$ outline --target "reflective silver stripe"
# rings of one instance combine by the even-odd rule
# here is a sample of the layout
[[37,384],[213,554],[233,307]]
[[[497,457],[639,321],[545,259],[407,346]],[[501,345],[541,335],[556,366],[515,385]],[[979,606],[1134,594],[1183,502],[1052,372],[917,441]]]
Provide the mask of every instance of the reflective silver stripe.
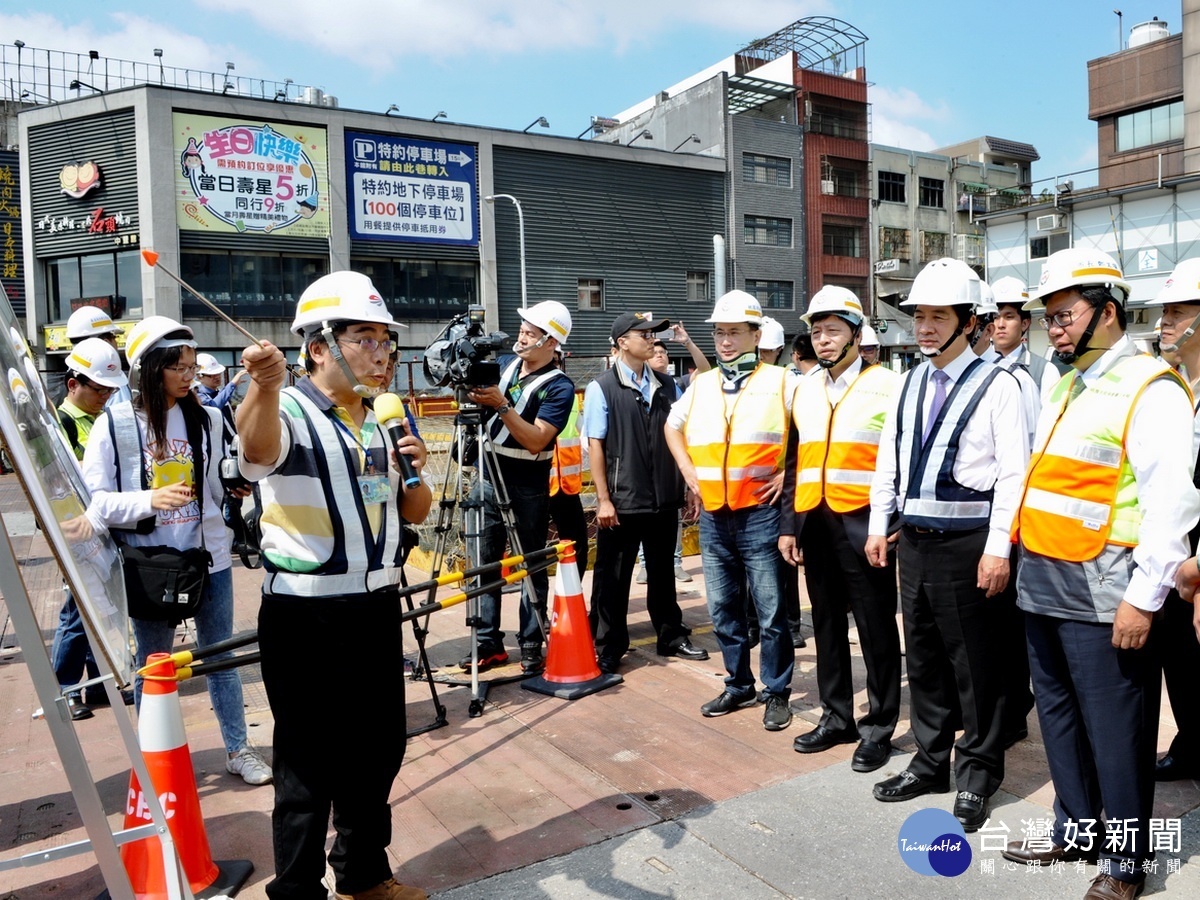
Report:
[[721,467],[696,467],[697,478],[702,481],[721,481],[725,470]]
[[303,596],[336,597],[340,595],[370,592],[392,585],[399,584],[400,571],[397,567],[364,573],[335,575],[317,575],[280,572],[268,574],[264,586],[264,593]]
[[559,438],[557,442],[560,449],[567,448],[571,448],[580,446],[580,438]]
[[880,442],[881,431],[875,430],[835,430],[830,439],[831,442],[847,442],[874,445],[878,445]]
[[808,468],[801,470],[798,476],[798,483],[804,484],[817,483],[821,480],[821,470],[818,466],[817,468]]
[[990,515],[991,507],[987,501],[942,501],[910,498],[905,501],[903,513],[907,516],[917,516],[950,519],[964,519],[985,518]]
[[780,432],[768,431],[744,431],[735,428],[730,432],[729,444],[782,444],[783,436]]
[[875,472],[850,469],[829,469],[826,473],[826,481],[830,484],[847,484],[870,485]]
[[1117,469],[1121,464],[1122,454],[1120,448],[1109,445],[1082,440],[1064,446],[1065,442],[1056,443],[1052,452],[1056,455],[1085,462],[1090,462]]
[[1064,496],[1040,489],[1029,488],[1026,493],[1024,503],[1026,507],[1077,520],[1095,530],[1107,524],[1112,509],[1104,504]]
[[512,448],[498,445],[494,443],[493,447],[496,453],[502,456],[529,461],[549,460],[553,458],[553,449],[543,451],[539,453],[535,454],[523,448]]
[[560,476],[580,474],[582,470],[582,467],[578,465],[572,466],[560,466],[559,469]]
[[[745,480],[760,479],[773,476],[776,470],[774,466],[748,466],[750,467],[727,468],[724,471],[728,480],[734,482]],[[720,480],[719,473],[717,477],[712,480]],[[717,472],[722,471],[718,469]]]
[[[558,369],[552,369],[525,385],[520,398],[512,407],[518,416],[522,416],[531,400],[543,386],[553,379],[561,376],[565,378],[565,373]],[[502,375],[500,389],[502,394],[506,394],[507,389],[511,386],[513,377],[518,374],[521,361],[519,358],[512,362]],[[492,437],[498,452],[502,451],[500,445],[511,435],[507,427],[498,417],[489,426],[489,430],[499,423],[500,427]],[[525,459],[547,459],[552,456],[552,452],[547,456],[533,455],[522,449],[514,453],[505,453],[501,455]],[[518,448],[508,448],[514,450]]]

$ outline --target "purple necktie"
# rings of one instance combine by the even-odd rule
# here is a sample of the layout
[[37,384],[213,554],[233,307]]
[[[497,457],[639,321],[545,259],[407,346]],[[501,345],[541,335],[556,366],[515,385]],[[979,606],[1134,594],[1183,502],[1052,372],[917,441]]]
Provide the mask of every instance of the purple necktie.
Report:
[[950,378],[943,370],[935,369],[932,376],[935,386],[933,397],[925,424],[923,443],[927,441],[933,429],[933,425],[944,405],[946,398],[946,385]]

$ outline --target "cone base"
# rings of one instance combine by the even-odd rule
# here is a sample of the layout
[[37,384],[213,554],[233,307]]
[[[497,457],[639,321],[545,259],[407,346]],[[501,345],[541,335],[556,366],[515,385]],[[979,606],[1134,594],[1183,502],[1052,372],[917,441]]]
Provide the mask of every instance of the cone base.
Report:
[[[202,900],[224,896],[234,897],[245,884],[255,869],[251,860],[219,860],[214,863],[218,869],[218,874],[214,881],[203,890],[194,893],[195,900]],[[155,897],[166,897],[166,893],[160,894],[156,892],[149,894],[135,894],[139,899]],[[97,900],[110,900],[110,892],[106,890],[97,895]]]
[[602,674],[597,677],[589,679],[585,681],[567,684],[559,682],[548,681],[544,675],[526,680],[521,685],[523,689],[566,700],[574,700],[595,693],[623,682],[623,676],[618,673]]

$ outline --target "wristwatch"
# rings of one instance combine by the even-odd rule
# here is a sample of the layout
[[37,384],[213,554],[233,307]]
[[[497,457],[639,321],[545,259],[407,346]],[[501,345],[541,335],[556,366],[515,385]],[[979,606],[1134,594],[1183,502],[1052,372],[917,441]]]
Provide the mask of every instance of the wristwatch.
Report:
[[512,408],[509,403],[505,402],[501,406],[496,408],[495,411],[496,415],[501,417],[508,413]]

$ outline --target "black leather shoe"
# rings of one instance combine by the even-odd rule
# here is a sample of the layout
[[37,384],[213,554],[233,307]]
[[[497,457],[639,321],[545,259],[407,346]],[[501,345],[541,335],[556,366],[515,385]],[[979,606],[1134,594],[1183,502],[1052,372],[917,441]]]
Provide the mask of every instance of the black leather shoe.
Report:
[[906,801],[930,793],[944,793],[950,790],[949,777],[939,781],[926,780],[905,769],[896,776],[876,784],[873,789],[873,796],[878,800],[884,802],[893,802]]
[[70,717],[73,721],[80,721],[92,718],[94,713],[88,706],[83,703],[79,694],[72,694],[67,696],[67,701]]
[[956,798],[953,809],[953,814],[962,825],[965,832],[970,833],[977,831],[987,821],[989,809],[989,798],[967,791],[959,791]]
[[1099,854],[1096,850],[1084,851],[1077,847],[1064,847],[1053,843],[1050,849],[1034,849],[1027,846],[1021,841],[1009,842],[1002,852],[1002,857],[1011,861],[1024,864],[1047,865],[1058,862],[1066,863],[1079,861],[1094,862]]
[[619,666],[619,660],[612,659],[608,657],[600,657],[597,662],[599,670],[603,674],[612,674],[618,672]]
[[800,630],[791,631],[792,644],[794,649],[801,649],[806,648],[807,643]]
[[706,717],[719,717],[738,709],[750,707],[757,705],[757,699],[754,693],[743,697],[724,691],[720,696],[702,705],[701,710],[702,715]]
[[1181,758],[1168,753],[1156,762],[1154,773],[1155,780],[1165,782],[1186,779],[1200,779],[1200,766],[1187,763]]
[[859,740],[859,735],[856,729],[850,728],[840,731],[834,730],[819,724],[815,729],[795,739],[793,745],[795,751],[802,753],[813,753],[822,752],[840,744],[853,743]]
[[764,728],[769,731],[778,731],[787,728],[791,723],[793,716],[788,700],[776,694],[768,694],[766,698],[763,719]]
[[879,742],[862,740],[852,756],[851,766],[853,771],[865,773],[877,770],[885,764],[891,753],[891,746],[890,741]]
[[665,647],[660,645],[657,650],[658,655],[666,657],[676,657],[696,661],[709,659],[709,655],[706,650],[694,646],[686,636]]
[[524,673],[538,674],[544,670],[545,664],[541,646],[531,645],[522,647],[521,652],[521,668]]

